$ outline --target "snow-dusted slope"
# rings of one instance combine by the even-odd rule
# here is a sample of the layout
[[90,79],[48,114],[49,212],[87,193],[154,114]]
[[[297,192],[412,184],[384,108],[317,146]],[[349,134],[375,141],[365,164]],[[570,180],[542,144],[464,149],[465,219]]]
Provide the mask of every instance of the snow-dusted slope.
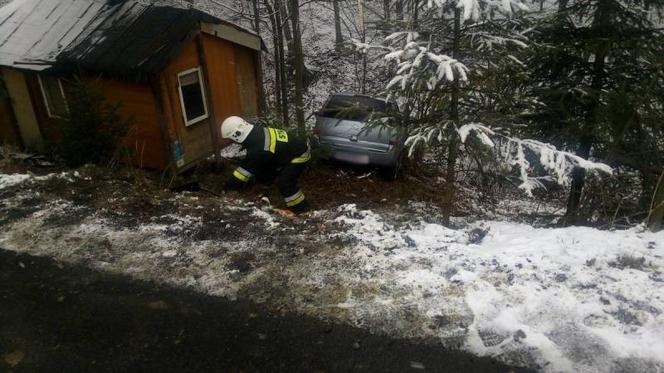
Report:
[[353,267],[330,264],[331,271],[350,282],[360,283],[365,279],[381,289],[388,289],[381,300],[362,297],[344,302],[352,305],[352,317],[359,324],[369,311],[393,320],[405,308],[410,308],[423,319],[422,330],[411,330],[412,334],[433,334],[450,341],[460,337],[463,347],[478,354],[500,356],[516,362],[531,358],[546,371],[605,372],[624,366],[633,371],[659,371],[664,369],[664,278],[661,271],[664,265],[664,233],[655,234],[636,228],[624,231],[602,231],[590,228],[535,229],[527,225],[493,221],[477,223],[476,229],[452,230],[436,224],[416,223],[411,227],[397,229],[385,223],[379,215],[369,211],[358,211],[348,205],[339,220],[347,224],[348,234],[360,242],[340,254],[333,263],[355,262]]
[[[10,218],[1,218],[0,246],[6,248],[167,283],[225,297],[245,297],[281,309],[347,322],[378,332],[409,338],[437,338],[447,345],[549,372],[664,372],[664,232],[653,234],[638,227],[622,231],[607,231],[580,227],[547,229],[503,221],[474,222],[452,230],[436,223],[436,208],[416,204],[408,213],[393,210],[389,205],[379,211],[360,211],[353,204],[315,213],[304,219],[287,219],[274,214],[270,208],[249,204],[227,197],[206,199],[184,193],[159,202],[166,210],[138,221],[131,211],[99,209],[76,202],[80,192],[44,199],[52,188],[74,188],[100,183],[85,174],[67,173],[36,178],[30,175],[0,175],[0,214]],[[126,191],[102,198],[105,206],[125,206]]]

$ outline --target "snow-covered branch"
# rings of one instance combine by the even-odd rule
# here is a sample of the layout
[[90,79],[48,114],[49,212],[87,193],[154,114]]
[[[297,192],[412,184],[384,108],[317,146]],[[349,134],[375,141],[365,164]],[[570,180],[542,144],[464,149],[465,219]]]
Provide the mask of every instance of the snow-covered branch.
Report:
[[491,12],[498,12],[507,16],[511,15],[517,10],[525,11],[529,9],[523,0],[428,0],[427,5],[430,9],[436,7],[443,9],[453,6],[462,10],[462,16],[464,21],[471,20],[476,20],[480,19],[482,15]]
[[[597,171],[612,174],[612,168],[605,164],[587,160],[569,152],[557,149],[553,145],[530,139],[522,139],[501,134],[480,123],[470,123],[456,128],[455,135],[459,137],[462,143],[467,144],[471,133],[475,135],[483,145],[497,150],[497,160],[517,169],[521,183],[518,187],[531,197],[533,190],[544,187],[542,180],[553,181],[561,185],[569,185],[570,175],[573,169],[577,167],[591,171]],[[418,128],[407,140],[405,145],[409,146],[409,154],[413,154],[416,148],[429,144],[434,141],[444,141],[443,133],[449,133],[444,130],[454,123],[447,122],[441,127]],[[533,176],[533,166],[530,162],[537,162],[549,175],[545,177]]]
[[413,40],[408,42],[402,49],[396,49],[384,56],[385,61],[396,64],[396,75],[391,79],[386,88],[389,90],[395,88],[399,88],[404,91],[407,87],[414,88],[423,82],[430,91],[436,88],[443,82],[451,82],[457,79],[460,81],[468,81],[468,68],[462,63],[451,57],[444,54],[437,54],[430,51],[428,47]]

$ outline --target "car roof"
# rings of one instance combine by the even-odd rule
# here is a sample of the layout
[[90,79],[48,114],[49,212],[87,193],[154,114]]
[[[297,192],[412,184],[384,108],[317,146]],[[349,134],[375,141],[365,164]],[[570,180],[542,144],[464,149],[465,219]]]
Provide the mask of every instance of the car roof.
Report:
[[386,99],[387,98],[374,96],[364,94],[360,94],[348,92],[337,92],[339,93],[334,93],[330,95],[330,98],[335,97],[361,97],[366,98],[383,101],[386,102],[393,102]]

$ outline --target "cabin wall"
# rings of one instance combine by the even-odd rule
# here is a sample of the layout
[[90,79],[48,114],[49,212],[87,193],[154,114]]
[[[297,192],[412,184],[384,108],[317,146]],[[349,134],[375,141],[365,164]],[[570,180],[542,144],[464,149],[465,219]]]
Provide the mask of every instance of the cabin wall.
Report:
[[44,99],[39,82],[38,73],[34,72],[25,72],[24,75],[30,96],[32,105],[43,140],[56,140],[59,138],[60,134],[53,119],[49,117]]
[[[203,45],[207,62],[208,74],[213,105],[218,123],[218,127],[224,119],[230,116],[243,114],[237,81],[235,51],[234,44],[228,41],[206,34],[202,34]],[[220,138],[220,131],[217,129],[217,141],[221,144],[227,143]]]
[[156,103],[151,88],[148,84],[140,84],[105,78],[83,78],[84,82],[97,88],[106,98],[110,103],[120,103],[119,113],[124,118],[129,118],[131,122],[130,129],[124,143],[128,150],[134,164],[142,168],[163,169],[169,165],[165,156]]
[[259,80],[257,74],[257,52],[248,48],[237,45],[235,46],[236,70],[237,82],[242,111],[242,116],[247,117],[257,116],[259,113]]
[[[154,169],[163,169],[167,167],[168,163],[165,157],[164,148],[159,125],[156,103],[149,85],[132,83],[112,79],[97,77],[83,77],[83,82],[91,85],[98,89],[111,104],[120,103],[119,115],[132,121],[128,136],[123,140],[128,151],[127,155],[132,159],[121,159],[121,161],[130,161],[137,166]],[[25,147],[32,150],[44,151],[44,140],[57,140],[60,135],[54,120],[49,117],[39,83],[38,73],[4,69],[2,73],[10,98],[12,111],[16,120],[21,139]],[[66,78],[62,78],[62,82],[66,100],[72,86],[71,81]],[[4,120],[0,134],[4,139],[5,127],[5,118],[10,118],[4,114],[0,101],[0,119]]]
[[[215,145],[212,134],[211,121],[213,107],[207,106],[208,117],[186,127],[179,92],[178,74],[194,68],[201,68],[201,73],[206,74],[199,58],[199,52],[195,40],[190,40],[176,58],[163,70],[158,83],[159,90],[161,95],[165,126],[167,130],[170,141],[171,156],[175,161],[177,168],[183,168],[197,161],[208,157],[214,153]],[[213,94],[213,102],[217,97]],[[206,99],[207,94],[203,93]]]
[[[4,93],[9,93],[3,91],[0,95],[0,145],[6,144],[18,147],[22,147],[23,145],[18,126],[14,114],[11,101],[9,97],[4,95]],[[2,80],[2,70],[0,70],[0,80]]]
[[[225,118],[232,116],[239,116],[251,119],[259,114],[259,107],[260,91],[258,85],[259,80],[256,74],[258,61],[255,50],[235,44],[206,33],[201,33],[207,67],[214,110],[218,127]],[[228,140],[221,139],[217,129],[217,141],[222,145],[228,144]]]
[[33,107],[30,89],[26,78],[26,74],[21,71],[10,69],[3,69],[2,74],[10,98],[11,106],[23,144],[28,150],[43,150],[43,139],[37,116]]

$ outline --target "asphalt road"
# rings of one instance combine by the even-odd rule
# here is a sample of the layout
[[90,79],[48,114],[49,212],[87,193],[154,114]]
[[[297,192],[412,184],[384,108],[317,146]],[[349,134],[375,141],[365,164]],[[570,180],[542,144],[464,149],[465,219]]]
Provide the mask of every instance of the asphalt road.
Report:
[[0,249],[0,372],[187,372],[513,372],[525,370],[506,366],[487,358],[480,358],[460,352],[446,350],[438,345],[373,335],[364,330],[291,314],[277,315],[256,304],[246,301],[233,301],[132,279],[126,276],[115,275]]

